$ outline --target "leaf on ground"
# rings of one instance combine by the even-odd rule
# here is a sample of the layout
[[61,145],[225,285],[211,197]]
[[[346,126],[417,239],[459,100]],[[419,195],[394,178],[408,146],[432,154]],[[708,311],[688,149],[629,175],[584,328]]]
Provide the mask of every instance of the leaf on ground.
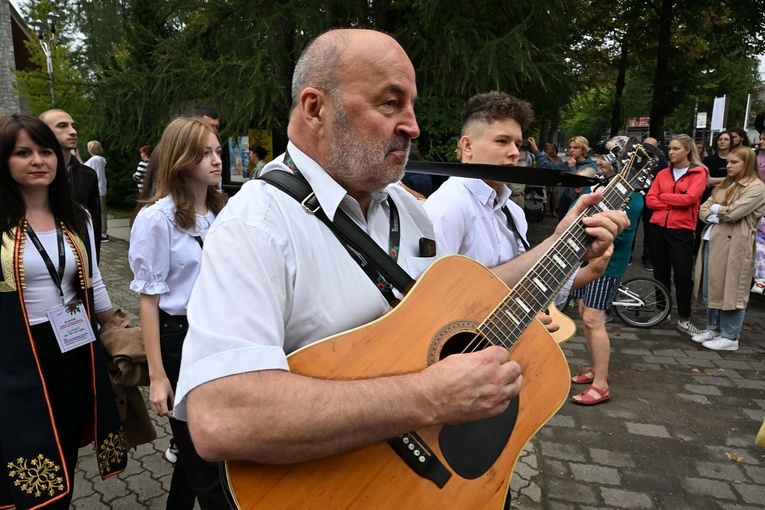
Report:
[[631,364],[630,369],[637,372],[645,372],[647,369],[645,367],[637,365],[632,365]]
[[756,327],[752,325],[749,324],[745,324],[743,328],[746,331],[755,331],[756,329]]
[[727,452],[725,452],[725,455],[731,460],[735,462],[743,462],[744,460],[744,458],[737,456]]
[[696,373],[700,373],[700,370],[697,368],[693,368],[692,367],[691,372]]

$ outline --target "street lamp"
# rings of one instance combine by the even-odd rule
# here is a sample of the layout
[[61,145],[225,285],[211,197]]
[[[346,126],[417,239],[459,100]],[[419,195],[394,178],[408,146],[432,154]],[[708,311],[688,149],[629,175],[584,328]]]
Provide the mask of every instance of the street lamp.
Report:
[[45,16],[46,22],[41,21],[40,18],[29,23],[33,28],[38,36],[43,52],[46,57],[47,68],[49,76],[50,85],[51,105],[55,107],[54,78],[53,74],[52,57],[51,51],[56,32],[56,22],[61,18],[52,12],[50,12]]

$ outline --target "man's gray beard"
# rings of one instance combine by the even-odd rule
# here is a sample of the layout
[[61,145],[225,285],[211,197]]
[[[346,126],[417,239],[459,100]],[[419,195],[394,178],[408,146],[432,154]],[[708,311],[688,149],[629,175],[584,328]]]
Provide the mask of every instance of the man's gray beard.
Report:
[[327,169],[340,183],[348,183],[356,188],[370,193],[382,190],[389,184],[399,181],[403,177],[405,165],[390,167],[386,162],[386,157],[391,148],[401,148],[406,150],[406,159],[408,159],[410,144],[409,140],[395,139],[387,143],[380,140],[366,140],[359,135],[358,131],[348,117],[339,99],[333,102],[336,106],[333,118],[334,131],[333,136],[333,142],[329,151],[327,162]]

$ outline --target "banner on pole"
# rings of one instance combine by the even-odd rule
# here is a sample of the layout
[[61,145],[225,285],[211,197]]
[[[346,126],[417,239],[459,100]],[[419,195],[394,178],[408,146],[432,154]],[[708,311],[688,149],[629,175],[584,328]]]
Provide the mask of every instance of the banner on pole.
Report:
[[725,96],[721,97],[716,97],[714,100],[712,116],[710,129],[713,131],[722,131],[725,125],[726,107],[726,97]]

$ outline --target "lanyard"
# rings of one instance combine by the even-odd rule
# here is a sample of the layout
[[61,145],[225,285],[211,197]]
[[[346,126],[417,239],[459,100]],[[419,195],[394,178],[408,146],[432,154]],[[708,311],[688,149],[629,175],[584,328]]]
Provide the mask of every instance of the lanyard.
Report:
[[[395,298],[392,291],[393,286],[381,275],[377,267],[370,263],[370,259],[348,243],[339,238],[351,256],[359,265],[388,301],[392,302]],[[400,223],[398,211],[396,205],[389,196],[387,202],[389,209],[389,238],[388,255],[397,262],[400,245]],[[288,151],[285,151],[284,163],[296,175],[305,180]]]
[[26,219],[25,218],[26,232],[35,247],[40,254],[53,281],[59,291],[62,304],[64,303],[64,295],[62,285],[65,267],[65,252],[63,231],[60,223],[57,218],[54,218],[56,226],[58,257],[58,270],[55,269],[53,264],[43,245]]

